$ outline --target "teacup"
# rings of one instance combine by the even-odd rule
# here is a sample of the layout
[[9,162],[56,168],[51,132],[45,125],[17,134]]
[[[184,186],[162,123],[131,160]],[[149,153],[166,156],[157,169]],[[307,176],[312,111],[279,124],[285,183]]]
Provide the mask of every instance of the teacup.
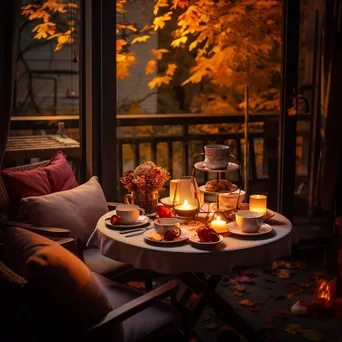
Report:
[[217,169],[226,169],[228,165],[229,159],[229,146],[225,145],[215,144],[210,144],[212,145],[208,145],[204,146],[205,154],[205,159],[204,161],[207,167],[208,168],[213,170]]
[[240,210],[242,211],[238,211],[235,215],[237,225],[238,225],[242,232],[249,233],[254,233],[258,231],[261,227],[263,223],[263,214],[258,212],[254,212],[247,210]]
[[135,223],[138,219],[140,215],[144,215],[144,209],[143,209],[136,205],[119,205],[116,209],[116,214],[122,218],[122,224],[127,224],[127,225]]
[[159,218],[154,221],[154,228],[156,232],[162,235],[163,235],[167,232],[166,231],[172,230],[176,230],[178,232],[178,236],[182,235],[181,234],[180,224],[178,219],[174,218]]

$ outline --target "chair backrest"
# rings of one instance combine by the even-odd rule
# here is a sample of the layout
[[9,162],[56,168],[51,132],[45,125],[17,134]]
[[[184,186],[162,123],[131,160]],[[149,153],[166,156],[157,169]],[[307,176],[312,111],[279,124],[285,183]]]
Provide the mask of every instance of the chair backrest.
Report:
[[[10,203],[9,195],[8,194],[1,175],[1,169],[0,171],[0,214],[2,214],[6,216],[8,215],[9,209],[11,204]],[[40,167],[46,166],[49,162],[49,160],[45,160],[40,162],[29,164],[9,168],[9,170],[17,171],[21,171],[30,170]]]

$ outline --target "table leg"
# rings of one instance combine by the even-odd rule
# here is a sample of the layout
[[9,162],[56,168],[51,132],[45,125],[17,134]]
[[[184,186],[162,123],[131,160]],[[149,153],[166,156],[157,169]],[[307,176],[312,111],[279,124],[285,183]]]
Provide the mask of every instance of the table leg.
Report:
[[192,291],[198,295],[198,300],[192,312],[192,317],[190,323],[191,328],[195,326],[206,305],[210,305],[215,311],[218,317],[236,329],[239,333],[243,335],[251,342],[262,342],[263,340],[253,328],[236,313],[233,307],[218,294],[215,290],[222,277],[217,275],[212,275],[207,278],[203,275],[199,275],[190,273],[180,275],[179,277],[188,287],[185,293],[188,295],[188,291]]

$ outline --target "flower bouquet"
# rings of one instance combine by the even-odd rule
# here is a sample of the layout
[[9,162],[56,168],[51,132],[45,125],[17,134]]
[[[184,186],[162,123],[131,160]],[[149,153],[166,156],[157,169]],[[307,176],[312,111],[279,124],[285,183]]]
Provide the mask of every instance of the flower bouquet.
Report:
[[131,194],[125,196],[125,204],[136,204],[145,209],[146,214],[153,215],[157,214],[158,196],[158,191],[162,190],[165,182],[170,179],[170,173],[163,168],[157,166],[152,162],[150,161],[140,165],[134,170],[127,171],[120,179],[120,181]]

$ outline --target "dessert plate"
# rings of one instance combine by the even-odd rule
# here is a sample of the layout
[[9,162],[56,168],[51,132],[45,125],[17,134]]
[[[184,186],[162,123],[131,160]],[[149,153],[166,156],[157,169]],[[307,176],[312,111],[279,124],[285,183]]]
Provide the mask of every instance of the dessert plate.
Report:
[[197,170],[211,172],[230,172],[238,170],[241,167],[237,164],[232,162],[229,162],[227,167],[226,169],[214,170],[208,168],[206,163],[203,160],[202,162],[198,162],[194,164],[194,166]]
[[257,236],[264,235],[270,233],[273,229],[271,226],[266,223],[264,223],[258,231],[254,233],[246,233],[241,231],[236,222],[232,222],[228,224],[227,223],[227,227],[228,231],[236,235],[245,236]]
[[211,246],[216,245],[223,241],[223,236],[219,234],[219,240],[215,242],[202,242],[198,237],[197,232],[189,237],[189,239],[192,243],[204,246]]
[[155,229],[151,229],[145,232],[144,232],[143,236],[146,240],[154,243],[163,244],[173,244],[185,241],[189,238],[189,233],[187,230],[183,229],[181,229],[181,234],[177,239],[169,241],[164,240],[160,241],[154,240],[156,239],[151,238],[151,235],[156,233]]
[[238,190],[238,186],[234,184],[233,183],[229,190],[212,191],[209,191],[205,189],[205,185],[200,186],[199,189],[201,191],[207,194],[215,194],[213,195],[222,194],[231,193],[237,190]]
[[138,219],[135,223],[128,225],[129,224],[112,225],[110,222],[110,217],[105,219],[106,226],[109,228],[118,229],[129,229],[134,228],[141,227],[149,223],[150,223],[150,219],[146,216],[142,215],[140,215]]

